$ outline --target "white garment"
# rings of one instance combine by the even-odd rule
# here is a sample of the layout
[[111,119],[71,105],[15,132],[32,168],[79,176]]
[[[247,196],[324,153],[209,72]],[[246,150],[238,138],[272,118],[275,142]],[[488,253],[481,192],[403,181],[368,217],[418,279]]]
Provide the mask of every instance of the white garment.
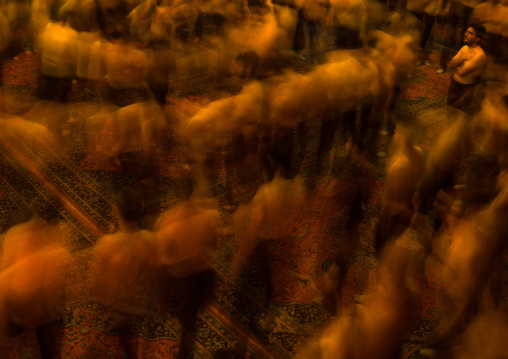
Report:
[[45,75],[60,78],[71,78],[76,77],[78,33],[71,28],[60,23],[50,23],[46,26],[41,38],[40,44],[42,51],[41,72]]

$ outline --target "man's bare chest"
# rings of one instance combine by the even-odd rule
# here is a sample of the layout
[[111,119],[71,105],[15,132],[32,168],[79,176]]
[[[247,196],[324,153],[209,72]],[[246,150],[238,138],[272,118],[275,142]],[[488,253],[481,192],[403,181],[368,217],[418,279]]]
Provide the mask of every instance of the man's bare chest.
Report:
[[480,48],[470,48],[466,47],[466,48],[464,51],[463,57],[465,61],[469,61],[476,57],[480,55],[482,51]]

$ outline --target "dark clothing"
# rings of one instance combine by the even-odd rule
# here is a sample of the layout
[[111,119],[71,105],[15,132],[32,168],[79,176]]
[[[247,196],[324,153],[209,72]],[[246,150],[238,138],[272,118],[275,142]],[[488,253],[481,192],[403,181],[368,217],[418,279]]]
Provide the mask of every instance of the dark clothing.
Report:
[[38,97],[40,100],[44,100],[55,101],[62,103],[67,103],[69,95],[72,89],[72,78],[59,78],[51,76],[45,75],[41,73],[39,78]]
[[355,49],[359,49],[363,47],[363,44],[360,38],[360,34],[358,30],[351,29],[347,27],[342,26],[338,25],[340,26],[335,27],[334,32],[335,37],[334,41],[337,49],[346,50]]
[[447,104],[448,106],[459,110],[465,112],[473,97],[476,84],[471,84],[465,85],[460,83],[456,81],[452,77],[450,85],[448,92]]
[[115,88],[107,84],[105,90],[105,98],[108,103],[115,105],[119,107],[123,107],[131,105],[137,103],[147,101],[149,98],[148,88],[142,86],[138,87]]
[[435,17],[425,13],[418,13],[414,12],[413,14],[417,17],[419,21],[423,23],[424,27],[421,34],[419,45],[419,46],[423,51],[425,48],[431,33],[433,24],[435,20]]

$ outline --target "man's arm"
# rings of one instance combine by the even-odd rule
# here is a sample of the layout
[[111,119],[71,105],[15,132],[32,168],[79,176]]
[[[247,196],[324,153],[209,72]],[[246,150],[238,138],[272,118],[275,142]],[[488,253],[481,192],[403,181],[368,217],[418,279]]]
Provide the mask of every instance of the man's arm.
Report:
[[463,55],[465,50],[464,48],[466,47],[462,47],[457,54],[453,57],[451,61],[449,62],[448,67],[449,68],[453,69],[458,67],[463,64],[466,59],[462,57],[464,56]]
[[459,76],[463,77],[468,75],[474,71],[480,69],[482,69],[485,63],[486,56],[484,52],[479,52],[470,59],[465,61],[462,65],[457,68],[456,72]]

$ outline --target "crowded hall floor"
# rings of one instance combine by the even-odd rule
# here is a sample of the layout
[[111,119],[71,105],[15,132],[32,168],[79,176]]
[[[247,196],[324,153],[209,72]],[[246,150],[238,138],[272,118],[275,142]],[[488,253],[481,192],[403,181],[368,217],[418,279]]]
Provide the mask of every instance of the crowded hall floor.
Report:
[[208,358],[383,359],[452,358],[508,358],[508,256],[506,249],[508,214],[508,1],[501,0],[398,0],[0,0],[0,358]]

